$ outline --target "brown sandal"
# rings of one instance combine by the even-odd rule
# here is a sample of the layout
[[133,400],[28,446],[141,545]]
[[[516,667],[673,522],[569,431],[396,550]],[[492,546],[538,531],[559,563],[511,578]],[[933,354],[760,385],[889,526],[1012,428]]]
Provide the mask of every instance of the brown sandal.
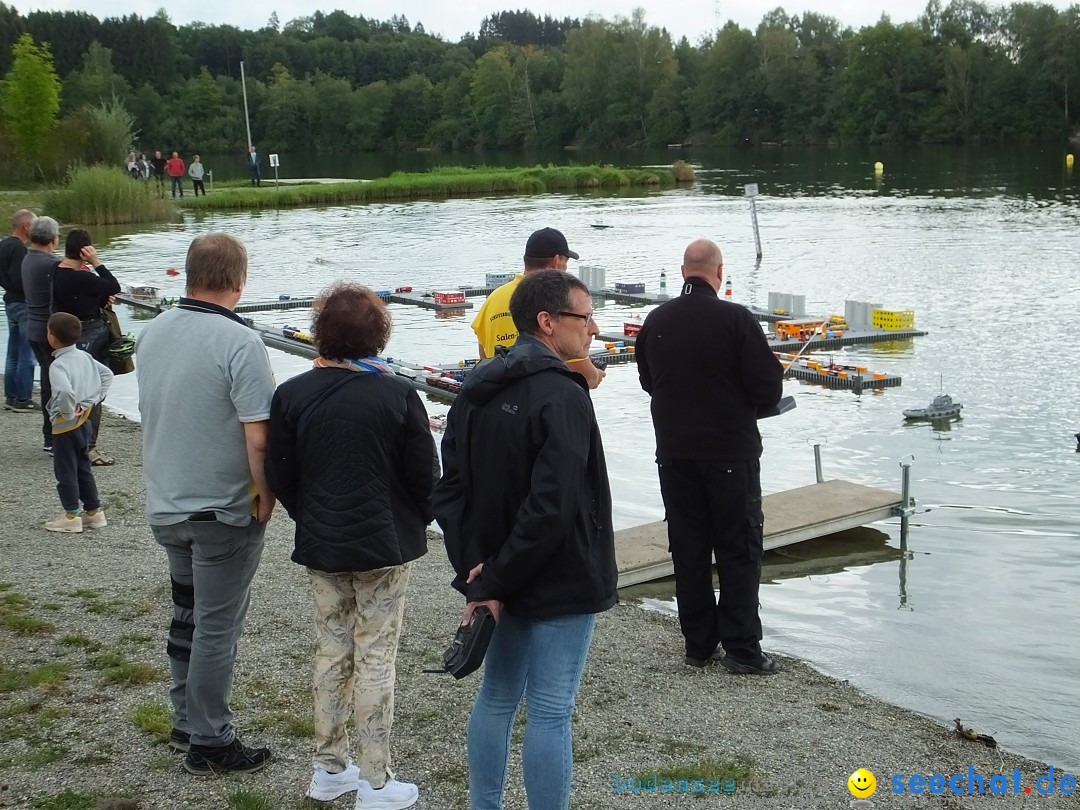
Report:
[[89,451],[89,456],[92,466],[111,466],[115,464],[115,459],[104,454],[96,448]]

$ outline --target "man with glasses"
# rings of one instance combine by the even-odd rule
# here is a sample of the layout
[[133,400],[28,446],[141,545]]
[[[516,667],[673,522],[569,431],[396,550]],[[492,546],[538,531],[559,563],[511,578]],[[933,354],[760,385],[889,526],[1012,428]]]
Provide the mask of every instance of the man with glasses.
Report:
[[[761,650],[762,629],[757,607],[763,546],[763,519],[760,474],[761,439],[757,426],[757,412],[776,406],[782,395],[783,368],[772,352],[756,318],[745,307],[718,299],[724,265],[719,247],[704,238],[691,243],[684,253],[682,294],[648,315],[635,342],[641,388],[650,394],[660,483],[666,514],[680,624],[686,643],[685,664],[704,668],[721,645],[726,654],[720,663],[733,673],[767,675],[780,671],[778,664]],[[719,602],[714,595],[711,567],[714,556],[719,580]]]
[[604,453],[591,399],[582,377],[567,370],[567,360],[584,355],[598,330],[592,319],[590,292],[580,280],[563,272],[544,270],[530,274],[519,283],[508,305],[519,339],[468,376],[449,414],[442,447],[444,473],[434,496],[435,517],[444,531],[445,547],[456,574],[453,585],[468,598],[463,620],[467,624],[478,607],[486,606],[498,620],[486,657],[483,681],[468,723],[467,745],[471,810],[502,809],[513,723],[523,693],[528,705],[522,757],[524,781],[529,807],[569,807],[572,776],[571,717],[597,614],[616,604],[616,580],[610,494]]
[[[471,325],[479,341],[480,359],[493,357],[497,346],[513,346],[519,335],[510,315],[509,303],[514,292],[522,280],[531,273],[543,270],[567,271],[568,259],[579,260],[579,255],[570,249],[565,236],[559,230],[552,228],[543,228],[531,234],[527,242],[524,258],[524,270],[511,281],[494,290],[488,297]],[[587,350],[581,357],[572,358],[568,364],[570,369],[584,377],[590,388],[595,389],[605,376],[605,372],[595,367],[589,359]]]

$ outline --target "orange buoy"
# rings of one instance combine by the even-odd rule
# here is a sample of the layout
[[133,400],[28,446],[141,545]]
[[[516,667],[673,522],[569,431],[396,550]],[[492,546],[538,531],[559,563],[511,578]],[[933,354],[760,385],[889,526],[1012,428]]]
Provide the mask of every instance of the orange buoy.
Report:
[[171,267],[166,270],[167,275],[171,276],[175,276],[179,275],[179,271],[172,267]]

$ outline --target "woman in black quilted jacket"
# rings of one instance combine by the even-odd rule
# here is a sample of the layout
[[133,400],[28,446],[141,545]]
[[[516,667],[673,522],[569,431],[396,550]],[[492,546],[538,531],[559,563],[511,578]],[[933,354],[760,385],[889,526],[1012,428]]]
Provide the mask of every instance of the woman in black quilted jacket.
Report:
[[[392,323],[385,305],[369,288],[342,281],[323,293],[315,304],[312,332],[319,354],[313,369],[280,385],[272,402],[266,472],[271,487],[296,524],[293,561],[308,567],[315,597],[317,646],[314,665],[315,729],[314,772],[307,795],[326,802],[351,791],[358,791],[359,805],[393,809],[411,807],[419,795],[415,785],[397,781],[390,772],[389,737],[393,719],[395,661],[410,563],[426,553],[426,528],[432,519],[431,496],[439,467],[426,411],[414,387],[376,356],[386,347]],[[353,710],[360,744],[357,764],[351,763],[345,724]]]

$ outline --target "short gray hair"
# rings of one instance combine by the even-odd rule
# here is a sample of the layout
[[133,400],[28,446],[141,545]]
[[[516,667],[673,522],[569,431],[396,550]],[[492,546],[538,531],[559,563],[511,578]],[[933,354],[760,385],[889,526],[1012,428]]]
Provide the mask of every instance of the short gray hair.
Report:
[[233,292],[239,290],[247,283],[248,257],[244,244],[238,239],[228,234],[218,232],[201,235],[195,238],[189,247],[185,266],[187,291]]
[[22,227],[26,224],[32,223],[36,217],[33,211],[26,209],[19,209],[13,216],[12,221],[13,229],[18,229]]
[[554,317],[561,311],[571,310],[572,305],[571,292],[576,289],[589,293],[588,287],[575,276],[565,272],[554,270],[540,270],[526,275],[518,285],[513,294],[509,303],[511,316],[520,334],[534,336],[539,333],[538,316],[540,312],[547,312]]
[[30,239],[33,244],[40,245],[48,245],[59,238],[59,223],[54,219],[47,216],[40,216],[35,219],[31,226],[30,233]]

